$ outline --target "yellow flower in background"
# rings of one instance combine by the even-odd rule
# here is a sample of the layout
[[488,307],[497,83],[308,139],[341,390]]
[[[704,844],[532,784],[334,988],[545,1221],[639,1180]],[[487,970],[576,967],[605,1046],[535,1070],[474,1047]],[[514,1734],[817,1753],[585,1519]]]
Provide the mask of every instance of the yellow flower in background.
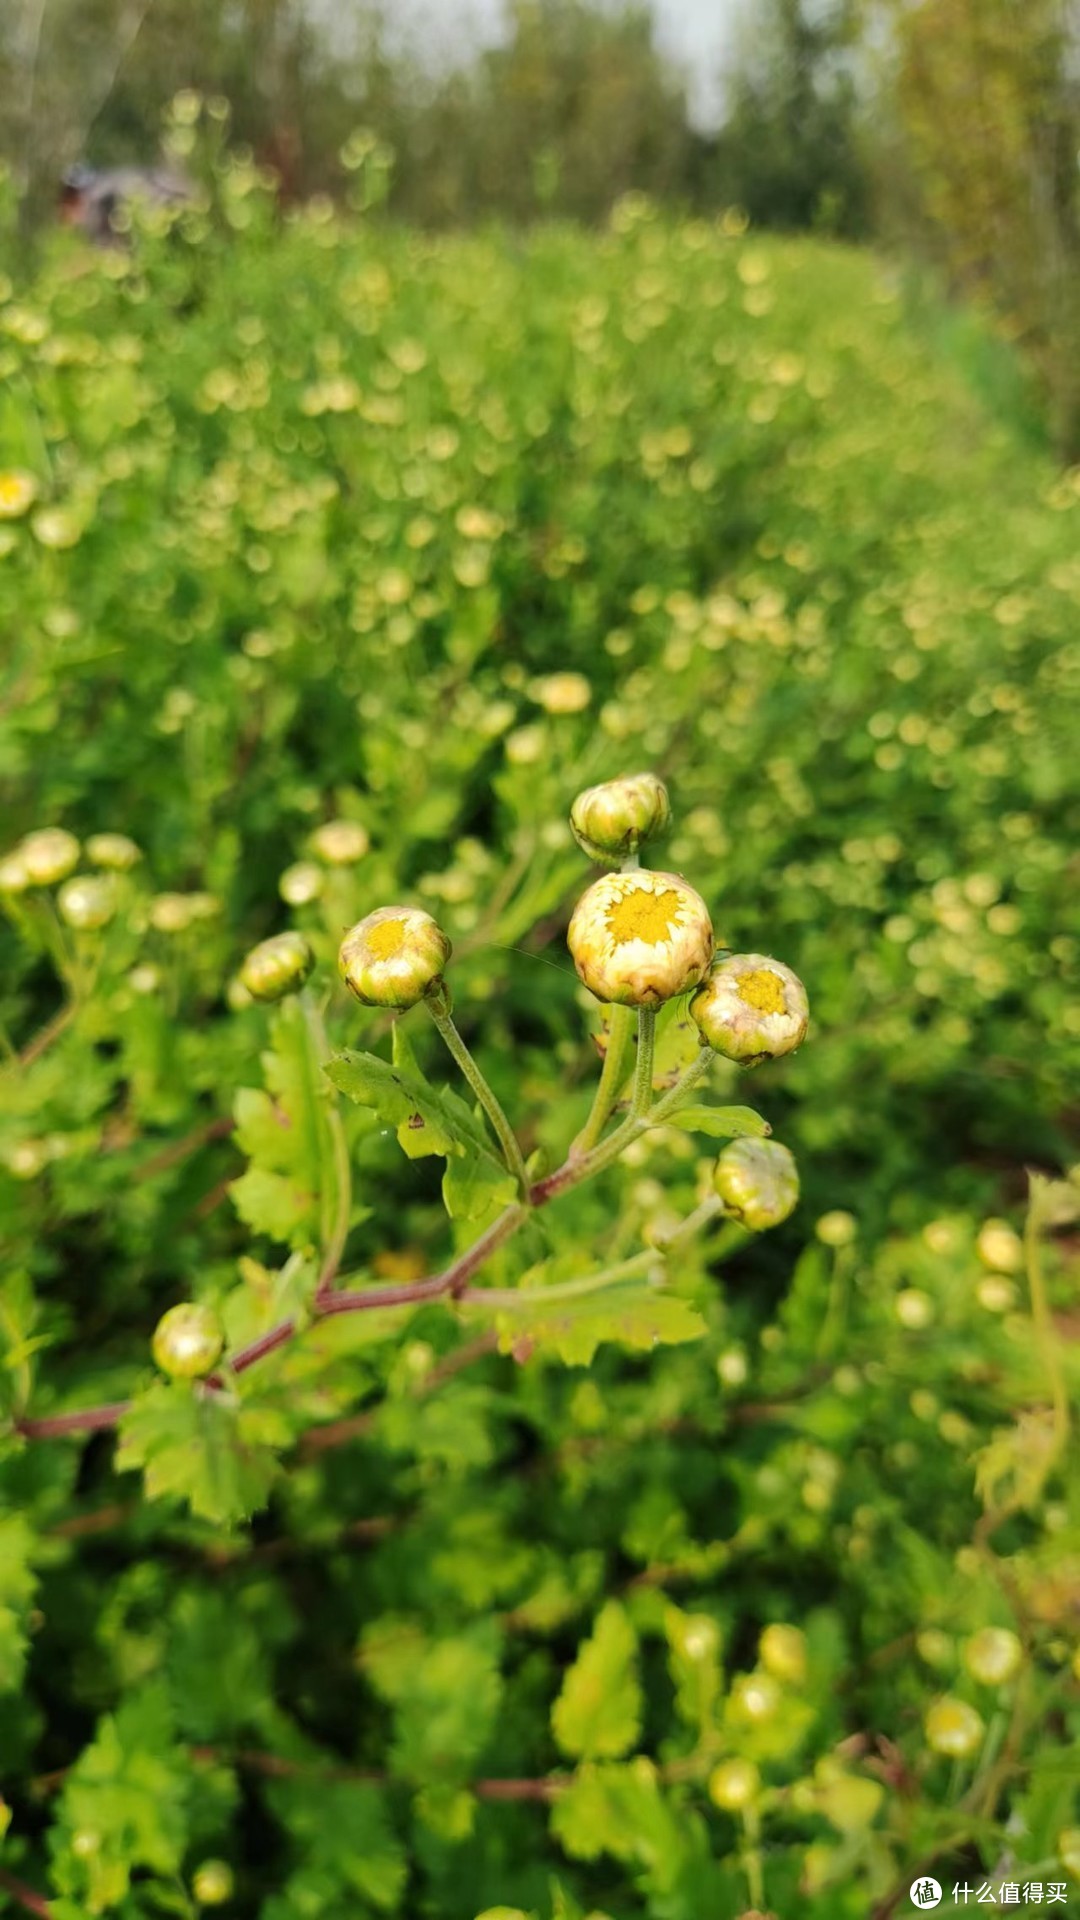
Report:
[[538,678],[531,683],[529,690],[531,697],[551,715],[567,715],[585,710],[590,703],[592,692],[589,681],[580,673],[565,671]]
[[0,519],[13,519],[21,517],[27,512],[37,496],[38,488],[34,477],[21,469],[0,470]]
[[602,1001],[641,1007],[655,1007],[697,986],[710,966],[715,940],[708,909],[696,891],[677,875],[638,869],[630,873],[604,875],[580,899],[570,922],[567,941],[577,971],[584,984]]

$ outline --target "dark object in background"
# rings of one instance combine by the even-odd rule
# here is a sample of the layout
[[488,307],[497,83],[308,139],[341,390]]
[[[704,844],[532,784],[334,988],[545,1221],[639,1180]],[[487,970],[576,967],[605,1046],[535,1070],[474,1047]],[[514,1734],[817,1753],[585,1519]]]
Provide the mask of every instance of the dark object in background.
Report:
[[163,168],[122,167],[99,170],[81,163],[68,169],[62,177],[60,197],[61,219],[79,228],[97,245],[117,245],[122,238],[114,224],[114,217],[119,209],[132,200],[142,199],[161,204],[178,204],[190,198],[191,185],[180,175]]

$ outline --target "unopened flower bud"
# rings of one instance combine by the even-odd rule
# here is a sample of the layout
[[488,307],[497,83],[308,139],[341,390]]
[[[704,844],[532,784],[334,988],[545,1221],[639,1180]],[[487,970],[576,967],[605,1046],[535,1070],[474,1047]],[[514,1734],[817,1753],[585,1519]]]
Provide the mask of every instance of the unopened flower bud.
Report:
[[99,876],[80,875],[67,881],[59,890],[57,904],[60,916],[67,925],[77,931],[98,931],[107,926],[114,916],[116,909],[115,893],[109,879]]
[[150,923],[156,931],[171,935],[187,932],[192,922],[191,896],[177,892],[167,892],[156,896],[150,903],[149,914]]
[[451,942],[433,918],[422,909],[389,905],[368,915],[351,929],[340,947],[339,968],[346,985],[362,1004],[402,1010],[412,1007],[439,986],[452,951]]
[[206,1305],[189,1302],[170,1308],[157,1324],[152,1341],[153,1358],[160,1369],[173,1378],[184,1379],[200,1378],[211,1372],[221,1356],[224,1343],[223,1329],[216,1313]]
[[1020,1272],[1024,1263],[1024,1248],[1020,1237],[1007,1221],[991,1218],[983,1224],[976,1239],[976,1250],[984,1265],[995,1272],[1010,1274]]
[[46,828],[27,834],[17,851],[32,884],[36,886],[51,886],[67,878],[73,871],[78,861],[80,852],[79,841],[63,828]]
[[794,1211],[799,1195],[799,1181],[796,1163],[790,1151],[778,1142],[766,1139],[738,1138],[724,1148],[718,1157],[713,1175],[714,1189],[723,1202],[727,1214],[753,1232],[763,1231],[784,1221]]
[[27,512],[37,496],[37,483],[32,475],[22,470],[8,469],[0,473],[0,520],[8,520],[20,517]]
[[313,952],[306,938],[299,931],[289,930],[264,940],[247,955],[239,971],[240,981],[254,999],[264,1002],[274,1002],[300,989],[308,978],[315,964]]
[[197,1903],[202,1906],[219,1906],[231,1900],[234,1890],[234,1875],[231,1866],[225,1861],[218,1859],[209,1859],[202,1862],[194,1873],[192,1881],[192,1892]]
[[353,865],[363,858],[370,846],[370,839],[365,827],[351,820],[339,819],[321,824],[312,834],[311,845],[317,857],[330,865]]
[[759,1645],[760,1660],[765,1669],[782,1682],[796,1686],[804,1684],[807,1676],[807,1649],[805,1635],[795,1626],[776,1622],[766,1627],[762,1633]]
[[751,1761],[741,1758],[733,1758],[720,1763],[713,1771],[708,1782],[709,1797],[717,1807],[726,1812],[740,1812],[752,1804],[760,1791],[760,1776],[757,1766]]
[[924,1729],[927,1743],[935,1753],[956,1759],[968,1758],[980,1747],[984,1732],[984,1723],[975,1708],[953,1696],[945,1695],[933,1703],[927,1712],[924,1721]]
[[0,892],[11,895],[20,894],[28,890],[32,884],[31,878],[21,851],[17,849],[0,859]]
[[289,866],[280,876],[278,886],[281,897],[288,905],[296,907],[307,905],[318,899],[322,893],[325,882],[323,870],[314,862],[306,861]]
[[798,1046],[805,1036],[808,1022],[808,1000],[804,986],[792,970],[782,963],[759,954],[741,954],[717,961],[689,1008],[705,1042],[724,1057],[748,1066],[783,1056]]
[[654,774],[646,772],[627,776],[585,789],[574,801],[570,815],[571,828],[583,851],[600,865],[618,865],[623,859],[637,854],[646,843],[665,832],[670,824],[671,812],[666,788]]
[[134,867],[142,857],[141,850],[135,842],[126,835],[116,832],[103,832],[91,836],[87,842],[86,850],[89,859],[95,866],[110,871],[125,872]]
[[697,892],[675,874],[646,870],[605,875],[589,887],[576,906],[566,938],[577,972],[586,987],[601,1001],[641,1007],[655,1007],[690,990],[704,978],[714,951],[714,935],[708,910]]
[[987,1686],[999,1686],[1011,1679],[1019,1667],[1022,1656],[1021,1642],[1015,1633],[1006,1628],[988,1627],[978,1631],[965,1642],[962,1651],[964,1665],[975,1680]]

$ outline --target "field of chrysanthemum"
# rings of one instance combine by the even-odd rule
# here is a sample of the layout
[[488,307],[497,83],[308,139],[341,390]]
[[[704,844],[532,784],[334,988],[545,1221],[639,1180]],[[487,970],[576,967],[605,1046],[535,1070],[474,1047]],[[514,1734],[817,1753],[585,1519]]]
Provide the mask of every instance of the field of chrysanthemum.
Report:
[[[557,227],[432,239],[316,206],[282,216],[240,163],[170,230],[107,253],[51,247],[32,280],[0,273],[0,1687],[0,1912],[139,1919],[212,1907],[271,1920],[387,1915],[430,1920],[730,1920],[749,1911],[842,1920],[908,1910],[911,1881],[1063,1889],[1080,1876],[1080,1489],[1075,1456],[1079,923],[1080,481],[1019,440],[924,342],[888,264],[866,253],[667,218],[631,199],[599,236]],[[591,873],[566,821],[580,788],[648,768],[666,781],[675,818],[661,861],[704,896],[720,947],[783,959],[807,984],[812,1027],[799,1053],[746,1074],[718,1061],[711,1093],[760,1114],[798,1159],[802,1205],[765,1237],[727,1221],[667,1259],[659,1307],[651,1258],[709,1191],[719,1122],[658,1126],[494,1251],[495,1322],[471,1293],[409,1296],[489,1226],[506,1184],[427,1022],[364,1012],[335,981],[342,931],[387,901],[425,909],[452,940],[454,1013],[540,1184],[589,1120],[600,1017],[566,957],[566,922]],[[235,1355],[289,1318],[297,1337],[208,1385],[155,1377],[150,1335],[169,1307],[209,1308]],[[263,1007],[238,979],[249,948],[291,927],[317,962],[303,1001]],[[317,1318],[330,1280],[403,1294],[383,1310]],[[656,1082],[664,1087],[687,1045],[679,1004],[659,1022]],[[555,1285],[574,1311],[513,1318],[520,1285]],[[320,1061],[346,1047],[391,1064],[335,1071],[342,1112]],[[584,1310],[579,1280],[616,1273],[619,1297]]]

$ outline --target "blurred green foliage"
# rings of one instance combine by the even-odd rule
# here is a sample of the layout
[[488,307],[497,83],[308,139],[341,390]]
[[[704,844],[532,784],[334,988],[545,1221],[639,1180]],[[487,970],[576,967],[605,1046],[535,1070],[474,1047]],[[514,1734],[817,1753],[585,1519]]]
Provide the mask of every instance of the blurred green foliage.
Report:
[[[207,1887],[264,1920],[516,1909],[544,1920],[731,1920],[750,1908],[862,1920],[925,1870],[1060,1881],[1076,1815],[1080,1510],[1070,1435],[1076,1186],[1040,1186],[1026,1256],[1017,1238],[1027,1162],[1053,1169],[1074,1154],[1080,941],[1075,902],[1080,482],[1017,441],[911,333],[892,277],[867,255],[746,234],[741,221],[671,223],[634,195],[595,238],[558,225],[444,241],[311,207],[280,220],[253,167],[206,157],[207,198],[127,252],[56,251],[32,285],[2,284],[0,791],[11,841],[38,827],[131,834],[143,859],[112,879],[118,912],[99,933],[58,919],[48,890],[3,894],[0,1333],[9,1424],[0,1461],[0,1779],[12,1816],[0,1859],[0,1909],[46,1891],[55,1920],[194,1912]],[[323,1321],[213,1397],[153,1378],[148,1340],[160,1313],[191,1296],[221,1313],[233,1349],[309,1299],[336,1113],[354,1174],[345,1266],[352,1286],[431,1274],[472,1237],[492,1195],[439,1187],[471,1126],[419,1014],[396,1026],[393,1058],[430,1130],[419,1159],[367,1078],[339,1115],[312,1065],[299,1002],[268,1014],[231,985],[250,943],[290,923],[312,939],[332,1045],[391,1055],[386,1025],[329,984],[342,928],[392,898],[426,905],[453,935],[457,1016],[529,1151],[557,1163],[587,1116],[595,1029],[560,940],[586,871],[564,821],[580,786],[647,765],[669,779],[677,818],[665,859],[705,894],[723,945],[778,952],[808,982],[814,1026],[802,1053],[753,1077],[753,1100],[800,1157],[804,1206],[764,1243],[721,1226],[674,1260],[661,1317],[574,1321],[437,1302]],[[664,1128],[493,1258],[481,1281],[561,1285],[657,1240],[700,1199],[716,1147],[690,1129]],[[133,1396],[120,1435],[31,1438],[33,1420]],[[318,828],[340,818],[365,828],[368,851],[336,865]],[[378,199],[377,141],[351,147],[356,199]],[[686,1042],[677,1016],[659,1041],[666,1073]],[[717,1065],[720,1097],[748,1097]]]

